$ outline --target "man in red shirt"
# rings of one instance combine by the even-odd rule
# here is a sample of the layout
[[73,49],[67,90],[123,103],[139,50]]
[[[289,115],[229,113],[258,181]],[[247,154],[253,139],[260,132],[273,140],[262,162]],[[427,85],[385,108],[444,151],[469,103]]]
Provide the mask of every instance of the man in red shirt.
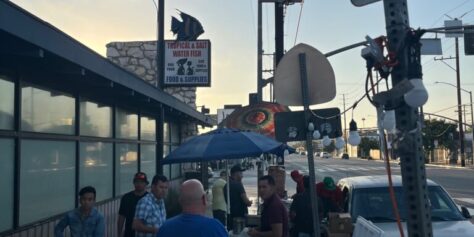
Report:
[[258,183],[258,187],[261,198],[264,200],[262,212],[261,217],[261,224],[259,229],[249,229],[248,235],[252,237],[289,237],[288,211],[279,197],[275,191],[275,182],[272,176],[266,175],[259,178]]
[[316,186],[317,194],[319,199],[319,203],[321,206],[320,213],[320,217],[324,218],[328,216],[328,212],[342,212],[343,210],[342,206],[343,198],[343,194],[339,187],[336,186],[334,180],[330,177],[325,177],[322,182],[318,183]]
[[303,175],[298,172],[300,171],[296,170],[293,170],[290,175],[293,180],[294,181],[295,181],[297,185],[296,190],[296,194],[303,193],[305,189],[304,186],[303,179]]

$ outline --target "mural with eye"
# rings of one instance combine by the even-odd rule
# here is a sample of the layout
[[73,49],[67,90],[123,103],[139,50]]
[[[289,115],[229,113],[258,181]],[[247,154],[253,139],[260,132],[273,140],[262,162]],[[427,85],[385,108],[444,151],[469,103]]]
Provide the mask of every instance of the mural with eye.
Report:
[[275,128],[274,121],[275,113],[280,112],[288,112],[291,110],[286,106],[274,103],[266,102],[261,102],[253,105],[245,106],[236,110],[226,118],[223,122],[224,125],[229,128],[237,128],[237,129],[254,131],[272,138],[275,138]]

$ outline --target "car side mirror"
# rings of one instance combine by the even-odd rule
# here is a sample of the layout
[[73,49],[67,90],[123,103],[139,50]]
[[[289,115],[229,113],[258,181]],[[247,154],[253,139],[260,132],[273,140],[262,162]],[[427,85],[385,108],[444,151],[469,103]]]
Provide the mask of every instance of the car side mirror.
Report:
[[461,211],[463,216],[468,219],[471,219],[472,217],[469,211],[466,207],[462,206],[461,207]]

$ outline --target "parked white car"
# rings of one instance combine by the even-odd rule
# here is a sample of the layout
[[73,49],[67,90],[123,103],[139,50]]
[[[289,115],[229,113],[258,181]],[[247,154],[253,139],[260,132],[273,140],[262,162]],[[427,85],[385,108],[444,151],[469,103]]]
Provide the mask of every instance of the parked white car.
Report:
[[[345,211],[350,213],[354,224],[359,215],[372,222],[378,227],[384,231],[384,237],[399,237],[400,235],[393,213],[391,201],[389,197],[387,175],[382,175],[378,176],[364,176],[344,178],[338,181],[338,185],[344,193],[344,207]],[[474,226],[469,220],[471,217],[467,208],[461,207],[461,212],[447,192],[439,185],[431,180],[427,180],[429,197],[431,206],[432,224],[434,237],[465,237],[474,235]],[[401,176],[392,176],[393,185],[405,234],[407,236],[406,222],[407,218],[407,208],[404,203],[404,199]]]
[[327,158],[325,159],[331,158],[331,155],[327,152],[321,152],[320,155],[321,158]]

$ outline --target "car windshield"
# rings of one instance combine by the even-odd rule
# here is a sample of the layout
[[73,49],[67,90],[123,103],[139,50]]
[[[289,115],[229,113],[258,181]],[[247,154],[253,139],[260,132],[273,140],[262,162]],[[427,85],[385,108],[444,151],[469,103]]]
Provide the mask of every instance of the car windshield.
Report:
[[[393,211],[388,189],[384,187],[379,188],[367,188],[355,189],[353,192],[351,210],[351,215],[355,223],[357,216],[361,216],[368,220],[376,223],[381,222],[392,222],[396,221]],[[430,186],[428,189],[431,208],[432,222],[443,221],[453,221],[464,220],[464,218],[452,200],[442,188],[438,186]],[[407,217],[407,210],[403,200],[403,189],[400,187],[395,187],[395,193],[400,214],[402,221],[406,221]]]

